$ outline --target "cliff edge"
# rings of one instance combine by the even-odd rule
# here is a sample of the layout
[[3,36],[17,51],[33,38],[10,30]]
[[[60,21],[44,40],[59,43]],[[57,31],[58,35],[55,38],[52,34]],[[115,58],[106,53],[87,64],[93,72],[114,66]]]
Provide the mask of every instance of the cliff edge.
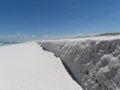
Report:
[[40,42],[39,43],[43,49],[54,53],[55,56],[60,58],[63,63],[65,67],[72,77],[78,84],[82,86],[84,90],[119,90],[120,88],[120,36],[102,36],[98,37],[84,38],[60,40],[46,41]]

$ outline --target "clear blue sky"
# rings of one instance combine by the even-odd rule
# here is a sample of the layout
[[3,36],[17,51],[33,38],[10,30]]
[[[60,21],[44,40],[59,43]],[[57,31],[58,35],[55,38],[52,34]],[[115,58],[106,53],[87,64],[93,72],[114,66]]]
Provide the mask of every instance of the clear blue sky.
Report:
[[112,32],[114,31],[119,32],[120,30],[120,0],[0,0],[0,35],[14,34],[18,33],[32,35],[30,34],[45,35],[54,35],[52,36],[61,35],[71,35],[78,34],[82,33],[83,34],[107,32]]

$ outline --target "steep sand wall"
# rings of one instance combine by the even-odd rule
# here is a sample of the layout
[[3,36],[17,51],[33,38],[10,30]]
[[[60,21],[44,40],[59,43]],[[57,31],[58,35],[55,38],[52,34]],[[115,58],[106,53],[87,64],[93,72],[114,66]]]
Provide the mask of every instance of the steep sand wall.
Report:
[[120,39],[117,39],[113,40],[95,40],[71,41],[63,40],[59,41],[53,41],[39,42],[39,44],[45,50],[52,52],[58,57],[61,59],[64,65],[75,81],[79,83],[84,89],[85,90],[119,90],[120,86]]

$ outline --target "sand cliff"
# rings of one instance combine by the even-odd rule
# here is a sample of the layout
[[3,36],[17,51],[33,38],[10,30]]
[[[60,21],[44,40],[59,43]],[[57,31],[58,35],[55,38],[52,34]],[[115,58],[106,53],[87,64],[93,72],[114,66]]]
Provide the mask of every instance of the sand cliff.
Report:
[[104,37],[98,37],[98,39],[95,37],[83,39],[60,40],[50,41],[39,42],[39,43],[43,49],[48,51],[53,52],[56,57],[60,57],[61,60],[68,71],[71,75],[73,79],[81,85],[84,89],[85,90],[119,90],[120,88],[120,41],[119,36],[114,37],[113,35],[112,39],[109,35],[109,37],[102,36]]

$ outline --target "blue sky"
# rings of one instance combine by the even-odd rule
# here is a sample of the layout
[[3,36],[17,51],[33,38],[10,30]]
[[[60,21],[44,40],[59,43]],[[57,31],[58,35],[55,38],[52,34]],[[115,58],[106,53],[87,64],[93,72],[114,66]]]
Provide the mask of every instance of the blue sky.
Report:
[[0,35],[10,35],[19,33],[23,34],[32,35],[32,34],[54,36],[59,35],[66,35],[85,34],[91,34],[107,32],[119,32],[120,30],[120,0],[0,0]]

